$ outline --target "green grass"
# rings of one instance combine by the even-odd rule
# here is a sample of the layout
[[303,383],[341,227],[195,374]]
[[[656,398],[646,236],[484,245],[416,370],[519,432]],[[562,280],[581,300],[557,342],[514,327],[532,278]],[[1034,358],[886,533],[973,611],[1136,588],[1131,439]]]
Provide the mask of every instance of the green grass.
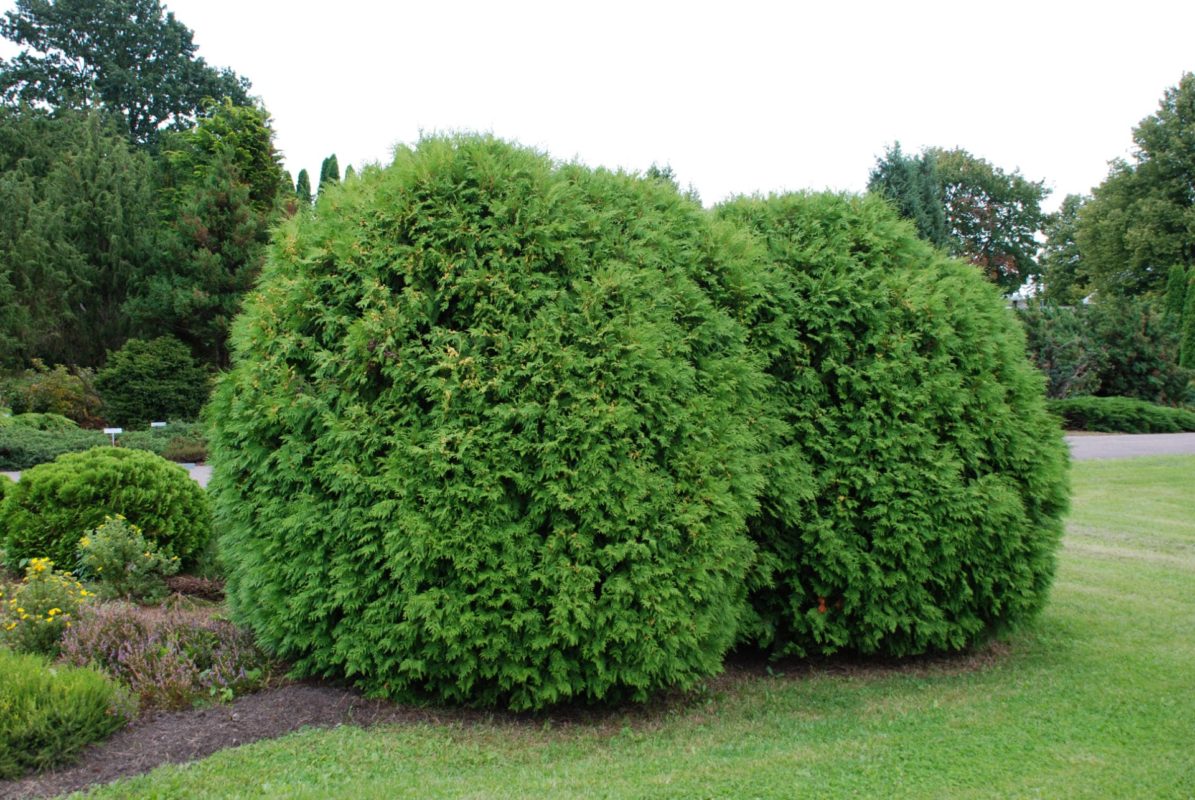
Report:
[[517,721],[455,722],[300,732],[279,740],[224,751],[191,766],[172,766],[98,790],[95,797],[420,797],[714,797],[1195,798],[1195,456],[1076,463],[1074,504],[1052,600],[1038,621],[980,654],[897,667],[838,663],[812,667],[786,663],[774,677],[741,667],[713,683],[706,694],[650,710]]

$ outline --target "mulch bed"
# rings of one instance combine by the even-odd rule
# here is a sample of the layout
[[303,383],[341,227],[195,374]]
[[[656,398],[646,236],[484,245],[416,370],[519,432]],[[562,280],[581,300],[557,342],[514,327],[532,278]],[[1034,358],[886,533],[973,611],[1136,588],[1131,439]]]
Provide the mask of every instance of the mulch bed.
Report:
[[[434,723],[487,723],[542,726],[546,720],[560,727],[575,725],[610,729],[612,734],[628,723],[635,727],[660,725],[670,711],[699,703],[696,694],[666,693],[645,705],[614,707],[562,707],[538,714],[521,714],[407,706],[365,698],[355,691],[320,681],[306,681],[273,688],[236,699],[230,704],[183,711],[150,713],[102,743],[86,747],[75,765],[26,777],[16,781],[0,781],[0,800],[54,796],[145,773],[160,765],[198,760],[226,748],[278,737],[305,727],[356,725]],[[731,656],[724,673],[709,683],[708,692],[733,692],[743,684],[766,677],[800,680],[817,675],[844,675],[865,679],[881,679],[896,673],[920,675],[956,674],[993,668],[1008,657],[1012,648],[1008,644],[992,643],[965,654],[921,657],[903,660],[840,658],[771,662],[757,655]]]

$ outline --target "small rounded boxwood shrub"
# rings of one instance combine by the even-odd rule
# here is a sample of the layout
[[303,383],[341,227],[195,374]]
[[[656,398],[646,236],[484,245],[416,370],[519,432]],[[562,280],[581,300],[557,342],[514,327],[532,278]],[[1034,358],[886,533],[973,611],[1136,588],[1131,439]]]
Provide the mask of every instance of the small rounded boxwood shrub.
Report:
[[173,337],[165,336],[149,340],[131,339],[119,350],[109,353],[107,363],[96,375],[95,385],[103,401],[104,414],[109,421],[118,425],[145,425],[152,421],[164,421],[170,419],[195,419],[209,394],[210,380],[208,373],[195,361],[188,346]]
[[761,551],[760,568],[753,576],[754,619],[744,635],[777,654],[829,654],[840,650],[896,656],[964,648],[996,629],[1026,618],[1042,607],[1052,577],[1067,497],[1067,450],[1056,422],[1044,409],[1042,378],[1026,361],[1023,334],[996,291],[973,266],[945,258],[925,244],[879,199],[819,194],[733,200],[719,208],[717,215],[752,229],[765,243],[784,282],[773,298],[769,328],[757,327],[755,347],[770,360],[772,412],[790,427],[769,455],[768,482],[751,529]]
[[742,234],[720,225],[665,182],[553,163],[536,153],[487,138],[430,139],[322,197],[314,214],[294,217],[277,234],[259,285],[233,330],[234,368],[221,382],[209,407],[214,491],[233,614],[303,674],[347,676],[372,694],[524,709],[572,699],[641,698],[659,687],[686,686],[716,671],[736,632],[751,546],[744,529],[759,483],[757,434],[751,424],[762,377],[745,348],[746,331],[712,294],[730,298],[745,281]]
[[70,453],[24,472],[19,482],[8,491],[0,510],[0,530],[6,531],[6,559],[11,566],[32,557],[47,557],[60,565],[74,564],[79,538],[102,523],[106,516],[120,514],[141,528],[146,538],[187,564],[205,548],[211,536],[211,515],[207,494],[178,466],[149,452],[105,446],[78,453]]

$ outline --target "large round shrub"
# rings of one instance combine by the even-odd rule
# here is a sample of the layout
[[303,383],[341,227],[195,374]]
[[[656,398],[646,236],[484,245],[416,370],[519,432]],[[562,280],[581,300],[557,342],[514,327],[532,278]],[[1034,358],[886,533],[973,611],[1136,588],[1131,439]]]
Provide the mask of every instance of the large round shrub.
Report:
[[144,425],[152,421],[196,419],[210,392],[210,376],[194,359],[188,346],[173,337],[163,336],[150,340],[131,339],[119,350],[109,353],[107,363],[96,375],[95,385],[103,400],[105,417],[113,423],[120,425]]
[[897,655],[964,648],[993,630],[1033,615],[1043,604],[1053,574],[1066,496],[1067,451],[1057,423],[1044,410],[1042,378],[1026,361],[1023,333],[996,291],[973,266],[945,258],[926,245],[882,201],[823,194],[735,200],[719,208],[718,215],[754,230],[767,246],[784,284],[774,296],[770,328],[757,328],[757,348],[770,359],[772,412],[790,426],[787,436],[772,452],[761,514],[750,524],[762,554],[752,599],[757,616],[746,635],[779,654],[828,654],[840,650]]
[[234,365],[211,402],[213,483],[232,608],[263,642],[308,674],[348,676],[372,694],[527,708],[575,698],[641,697],[661,686],[686,686],[716,670],[737,629],[751,547],[744,530],[760,480],[752,413],[762,376],[744,350],[745,330],[723,307],[752,277],[741,269],[745,243],[665,182],[553,164],[545,157],[489,138],[430,139],[322,197],[314,214],[295,217],[276,236],[260,284],[234,329]]
[[121,514],[142,529],[144,536],[186,563],[199,554],[211,538],[211,515],[207,494],[178,466],[149,452],[104,446],[77,453],[69,453],[23,472],[20,481],[8,490],[0,511],[0,531],[6,531],[6,558],[11,566],[26,558],[48,557],[63,569],[75,563],[77,542],[85,532],[98,526],[106,515]]

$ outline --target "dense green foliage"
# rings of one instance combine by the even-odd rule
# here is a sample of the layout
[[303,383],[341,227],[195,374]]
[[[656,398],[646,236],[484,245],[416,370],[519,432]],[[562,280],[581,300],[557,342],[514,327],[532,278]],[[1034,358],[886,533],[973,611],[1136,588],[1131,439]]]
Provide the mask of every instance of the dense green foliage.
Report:
[[790,195],[733,201],[718,208],[719,216],[747,226],[763,238],[787,284],[772,313],[784,328],[754,341],[770,362],[772,415],[782,417],[791,430],[771,451],[769,481],[751,529],[761,549],[763,568],[751,595],[758,617],[745,634],[777,654],[827,654],[842,650],[899,655],[965,648],[996,628],[1027,619],[1043,606],[1051,580],[1066,498],[1067,451],[1056,421],[1044,411],[1041,380],[1026,362],[1022,334],[995,290],[972,267],[944,257],[927,245],[878,198],[857,199],[832,195]]
[[128,333],[128,319],[121,309],[131,290],[156,261],[153,162],[146,153],[136,150],[98,113],[66,112],[52,115],[26,109],[0,108],[0,205],[6,212],[0,216],[0,291],[7,303],[0,315],[0,362],[23,364],[38,356],[49,362],[93,366],[100,363],[106,350],[118,347]]
[[90,668],[52,665],[40,656],[16,654],[0,647],[0,757],[0,780],[15,779],[27,772],[49,769],[69,763],[85,745],[103,739],[127,723],[133,715],[134,707],[126,693],[105,676]]
[[0,425],[0,470],[17,471],[51,461],[65,453],[83,451],[109,443],[108,437],[98,431],[74,429],[55,431],[40,430],[34,427],[18,425]]
[[1093,291],[1083,267],[1082,255],[1077,240],[1078,219],[1087,197],[1071,194],[1064,198],[1058,211],[1047,217],[1043,231],[1046,241],[1040,257],[1042,272],[1042,298],[1048,303],[1066,306],[1079,304]]
[[1131,397],[1155,403],[1175,404],[1184,401],[1192,371],[1179,367],[1179,342],[1173,325],[1167,323],[1155,304],[1140,298],[1119,298],[1075,307],[1033,304],[1019,313],[1027,334],[1027,347],[1030,358],[1047,377],[1047,395],[1052,398],[1092,395],[1111,397]]
[[1077,238],[1082,256],[1082,267],[1093,286],[1104,295],[1130,296],[1163,290],[1172,265],[1195,266],[1195,193],[1190,189],[1195,181],[1195,74],[1185,73],[1177,86],[1167,89],[1156,113],[1142,120],[1132,133],[1136,148],[1131,161],[1115,160],[1108,177],[1096,190],[1079,215]]
[[60,564],[74,563],[78,541],[85,531],[95,528],[109,515],[121,514],[144,530],[145,536],[169,554],[179,556],[186,564],[206,547],[211,537],[211,518],[207,495],[181,468],[149,452],[121,448],[99,447],[80,453],[70,453],[26,471],[0,507],[0,530],[7,532],[6,557],[11,565],[25,558],[45,556]]
[[946,249],[950,242],[941,184],[936,168],[936,151],[928,150],[917,156],[908,156],[902,152],[899,142],[886,151],[883,157],[878,159],[869,177],[868,190],[879,194],[892,202],[900,216],[912,222],[921,238],[940,248]]
[[1070,430],[1098,431],[1132,433],[1159,433],[1195,431],[1195,410],[1161,405],[1131,398],[1082,396],[1058,400],[1050,400],[1047,404],[1050,411],[1061,418],[1065,427]]
[[1195,372],[1195,269],[1192,269],[1189,277],[1182,314],[1178,325],[1180,340],[1180,363],[1184,367]]
[[1039,206],[1049,191],[1041,181],[1031,182],[1016,171],[1009,173],[961,149],[926,148],[919,156],[905,156],[897,144],[878,160],[871,173],[868,188],[890,200],[901,215],[913,222],[922,238],[980,267],[991,280],[1007,292],[1015,290],[1028,278],[1041,274],[1035,257],[1039,247],[1035,236],[1047,219]]
[[248,103],[248,82],[226,69],[217,71],[196,55],[191,31],[155,0],[18,0],[0,23],[0,34],[23,48],[10,62],[0,61],[0,89],[6,101],[45,105],[57,108],[101,108],[121,120],[125,134],[137,143],[153,143],[163,128],[185,128],[191,123],[205,98],[231,97],[235,103]]
[[202,359],[220,366],[227,364],[227,331],[244,295],[259,273],[270,228],[280,213],[284,178],[267,111],[261,108],[236,106],[226,102],[209,106],[195,128],[166,138],[162,148],[160,212],[164,224],[160,234],[164,256],[162,266],[147,280],[144,288],[129,304],[129,311],[142,330],[172,334],[186,342]]
[[113,424],[123,426],[143,426],[153,421],[191,420],[196,418],[209,393],[210,376],[192,357],[188,347],[173,337],[161,337],[148,341],[131,338],[119,351],[110,353],[106,365],[96,374],[95,385],[103,400],[105,417]]
[[553,164],[544,156],[488,138],[433,139],[397,151],[393,166],[368,171],[283,227],[233,336],[237,358],[211,401],[213,483],[232,612],[301,674],[344,675],[373,694],[527,708],[573,699],[642,698],[659,687],[687,686],[716,671],[737,630],[751,548],[743,532],[760,480],[756,407],[762,379],[747,353],[736,304],[755,295],[748,242],[661,181]]

